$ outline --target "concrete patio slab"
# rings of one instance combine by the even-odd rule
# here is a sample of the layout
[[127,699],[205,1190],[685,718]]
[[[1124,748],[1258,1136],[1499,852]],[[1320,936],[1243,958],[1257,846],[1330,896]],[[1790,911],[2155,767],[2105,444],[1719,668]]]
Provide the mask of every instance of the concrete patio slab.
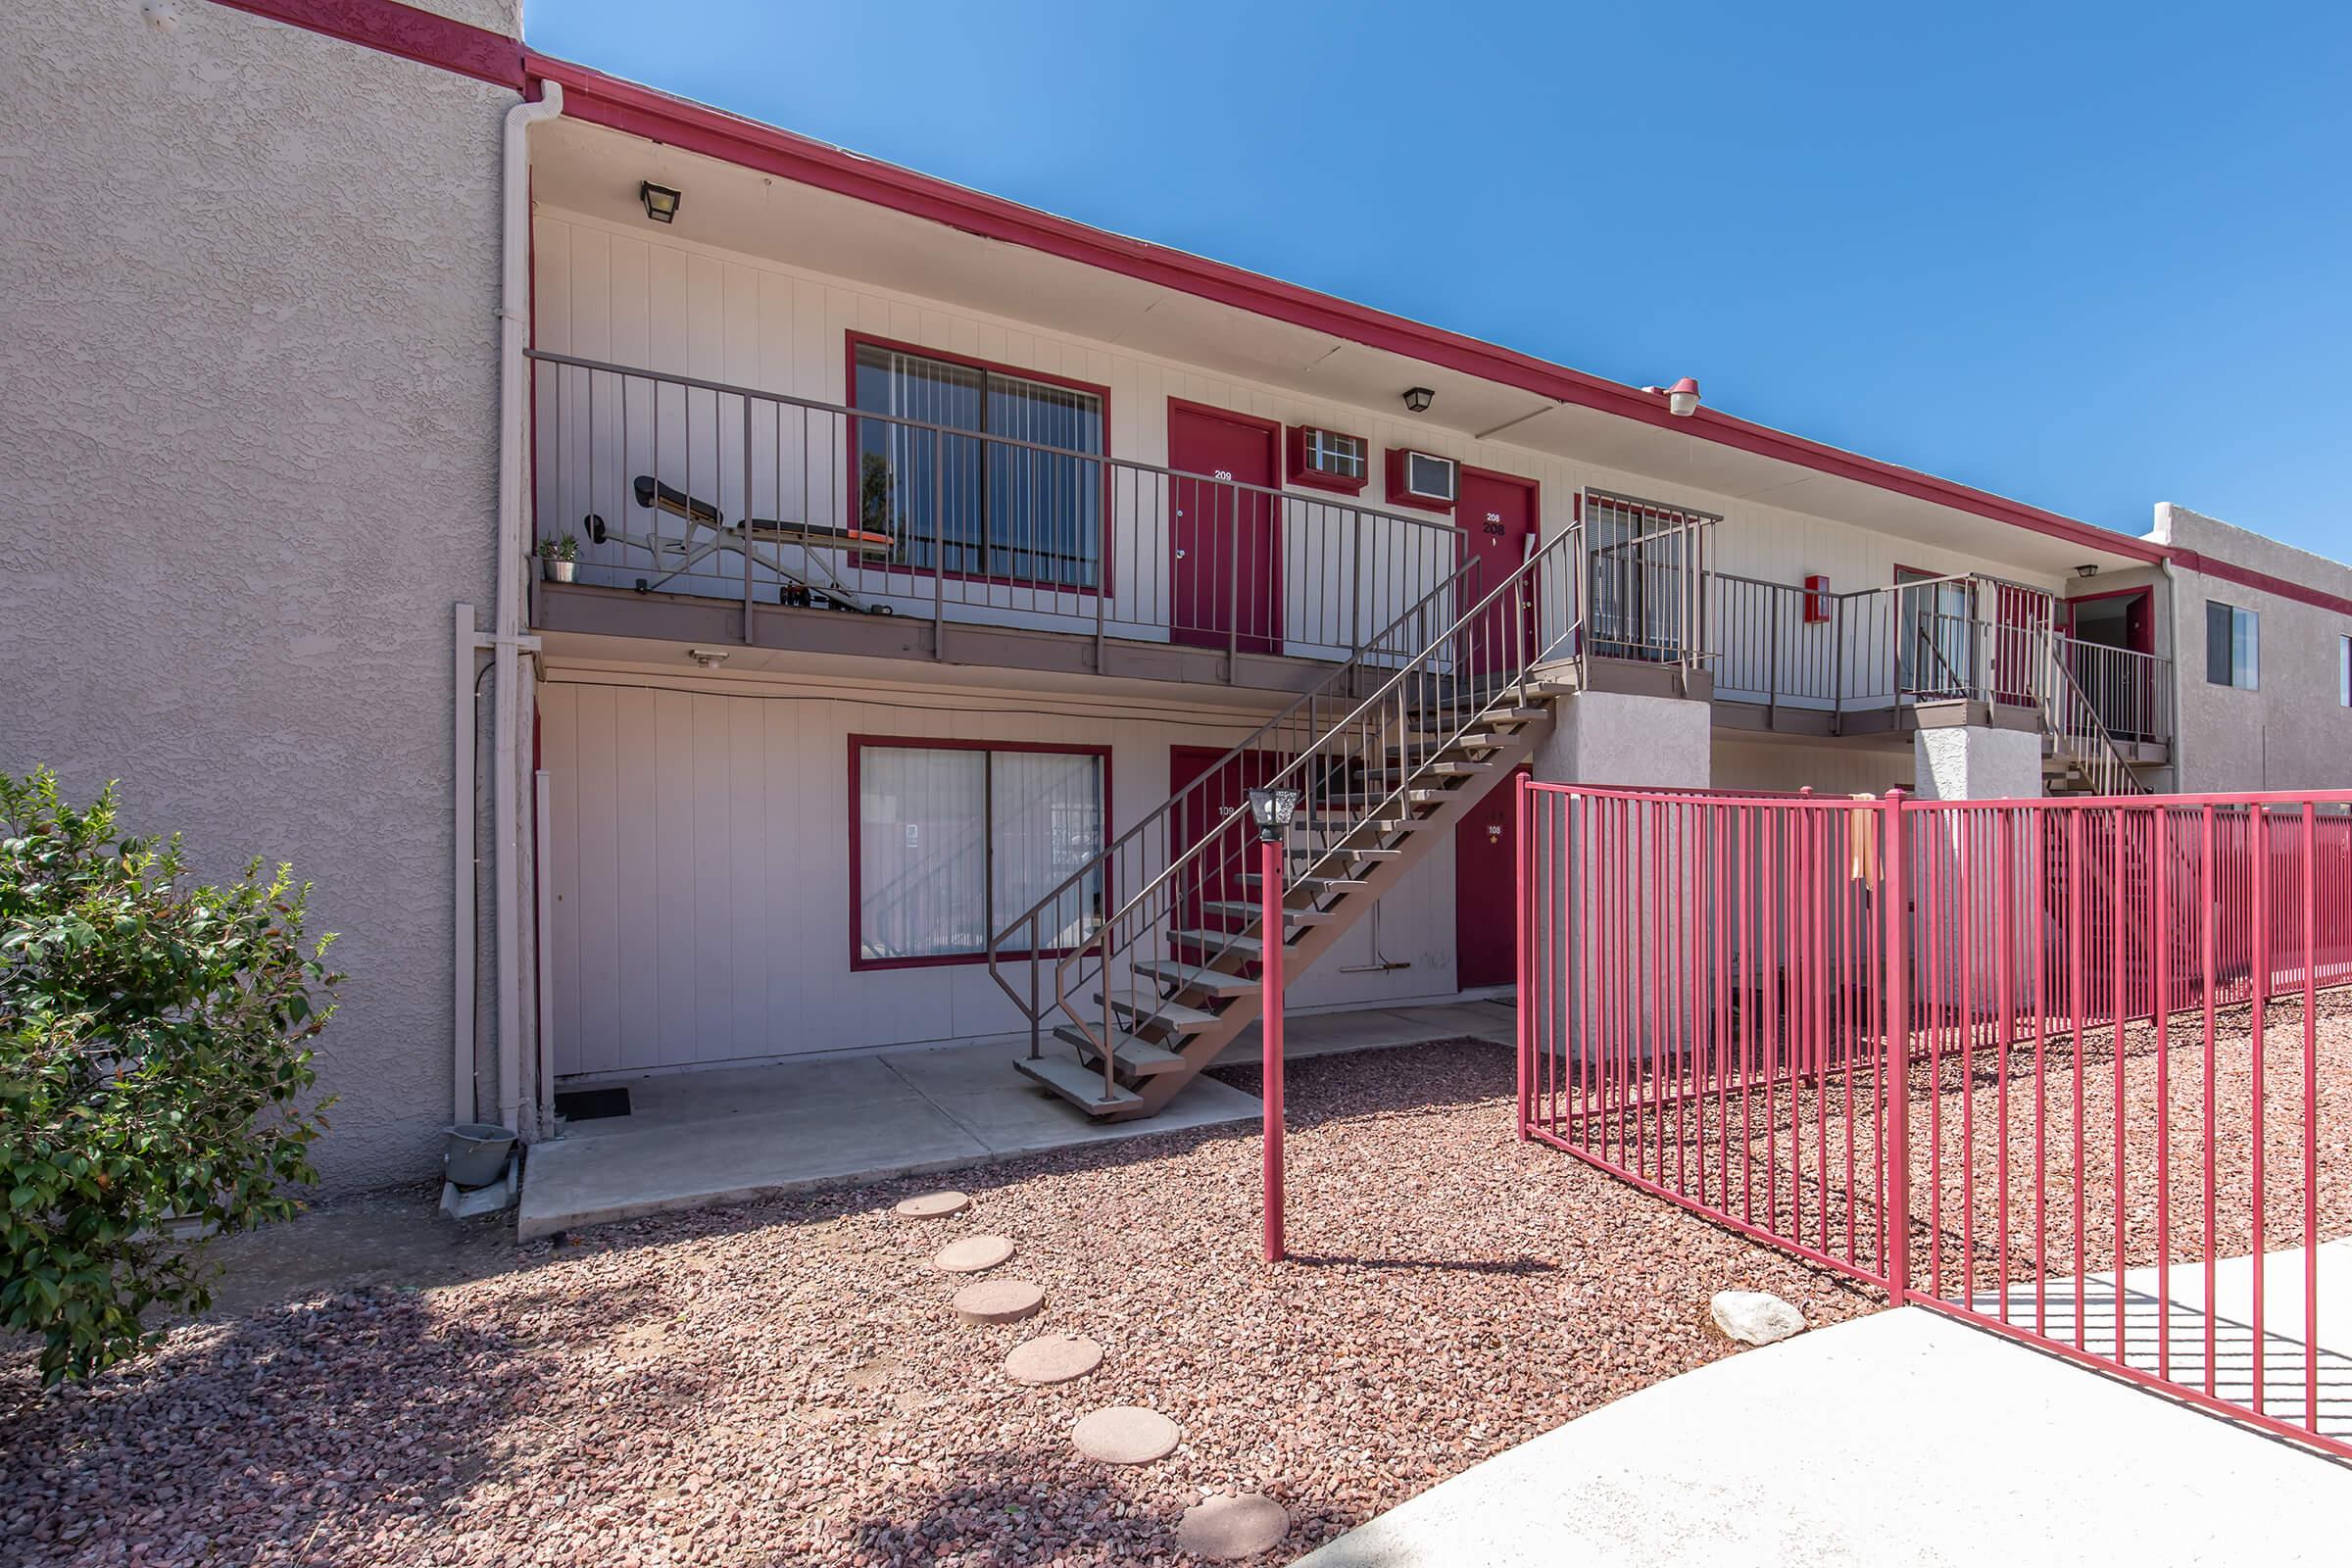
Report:
[[1919,1564],[2332,1564],[2344,1561],[2343,1521],[2352,1515],[2352,1470],[1916,1306],[1884,1312],[1737,1355],[1636,1394],[1478,1465],[1299,1560],[1298,1568],[1508,1568],[1512,1565]]
[[1196,1081],[1159,1116],[1137,1122],[1102,1124],[1011,1071],[1012,1047],[984,1045],[650,1077],[629,1081],[631,1114],[567,1124],[563,1137],[533,1146],[527,1158],[517,1218],[518,1241],[656,1213],[748,1201],[787,1192],[964,1168],[1048,1150],[1215,1126],[1254,1123],[1261,1111],[1258,1099],[1211,1078]]

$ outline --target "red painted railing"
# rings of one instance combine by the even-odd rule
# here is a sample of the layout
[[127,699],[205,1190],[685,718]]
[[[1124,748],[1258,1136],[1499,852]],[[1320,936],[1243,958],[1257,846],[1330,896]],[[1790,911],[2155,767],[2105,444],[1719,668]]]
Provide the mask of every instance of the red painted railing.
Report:
[[1656,792],[1521,785],[1520,1123],[1523,1132],[1746,1234],[1932,1307],[2352,1457],[2352,1004],[2330,989],[2352,984],[2352,793],[1968,803]]

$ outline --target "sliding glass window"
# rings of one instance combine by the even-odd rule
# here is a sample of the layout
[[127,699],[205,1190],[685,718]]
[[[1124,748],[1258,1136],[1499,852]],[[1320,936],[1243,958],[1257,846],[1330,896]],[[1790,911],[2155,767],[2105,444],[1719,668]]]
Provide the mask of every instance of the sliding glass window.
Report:
[[855,407],[948,429],[938,430],[864,418],[856,425],[860,521],[894,536],[893,564],[1052,587],[1093,589],[1102,582],[1104,417],[1101,394],[863,342],[855,349]]
[[[984,955],[990,935],[1004,922],[1016,919],[1096,856],[1103,844],[1103,755],[1093,751],[1001,750],[964,746],[857,742],[857,956],[860,965],[965,959]],[[1101,914],[1100,869],[1067,891],[1037,921],[1038,944],[1049,951],[1072,947],[1097,928]],[[1009,945],[1026,951],[1029,936],[1023,931]]]

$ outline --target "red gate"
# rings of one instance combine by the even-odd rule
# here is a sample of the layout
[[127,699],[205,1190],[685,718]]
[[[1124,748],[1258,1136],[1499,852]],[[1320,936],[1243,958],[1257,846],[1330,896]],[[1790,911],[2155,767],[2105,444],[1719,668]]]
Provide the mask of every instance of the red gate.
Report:
[[2321,1293],[2341,1318],[2352,1292],[2352,1004],[2328,989],[2352,984],[2352,794],[2190,796],[1973,803],[1635,791],[1526,783],[1520,788],[1520,1131],[1735,1229],[1929,1306],[2352,1457],[2352,1342],[2328,1330]]

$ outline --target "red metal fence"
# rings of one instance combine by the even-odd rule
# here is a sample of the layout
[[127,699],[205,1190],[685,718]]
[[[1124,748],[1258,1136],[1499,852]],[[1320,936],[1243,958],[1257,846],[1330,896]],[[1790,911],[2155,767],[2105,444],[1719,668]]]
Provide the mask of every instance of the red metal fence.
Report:
[[1522,1131],[1726,1225],[1925,1304],[2351,1457],[2352,1453],[2352,793],[1961,803],[1636,791],[1527,783],[1521,786],[1520,1119]]

